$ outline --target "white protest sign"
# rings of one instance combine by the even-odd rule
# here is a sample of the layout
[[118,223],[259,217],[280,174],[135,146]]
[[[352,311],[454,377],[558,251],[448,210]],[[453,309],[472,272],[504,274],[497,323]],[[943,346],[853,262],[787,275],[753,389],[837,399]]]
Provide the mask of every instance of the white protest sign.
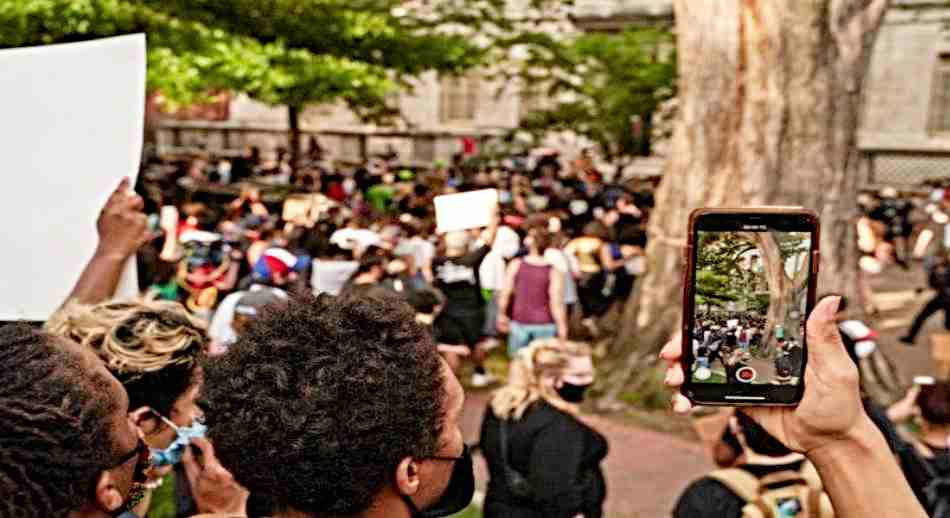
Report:
[[[139,34],[78,43],[0,50],[0,142],[4,148],[3,183],[4,202],[0,204],[0,220],[6,223],[0,235],[0,268],[4,290],[0,291],[0,320],[46,320],[67,296],[97,245],[96,222],[100,209],[125,175],[134,182],[139,166],[143,135],[146,72],[145,35]],[[138,292],[134,261],[129,262],[116,296],[135,296]]]
[[488,226],[491,222],[498,203],[498,191],[494,189],[485,189],[476,191],[438,196],[434,198],[437,226],[437,232],[442,233]]

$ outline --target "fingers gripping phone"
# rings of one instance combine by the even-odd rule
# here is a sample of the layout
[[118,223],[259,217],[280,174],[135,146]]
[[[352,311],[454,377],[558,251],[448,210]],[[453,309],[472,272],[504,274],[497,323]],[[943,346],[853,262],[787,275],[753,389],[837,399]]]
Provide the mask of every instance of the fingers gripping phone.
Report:
[[753,209],[697,209],[690,217],[684,286],[683,359],[686,379],[682,393],[697,405],[797,405],[804,391],[803,375],[807,357],[805,322],[814,305],[819,261],[819,220],[814,212],[800,208],[757,208]]

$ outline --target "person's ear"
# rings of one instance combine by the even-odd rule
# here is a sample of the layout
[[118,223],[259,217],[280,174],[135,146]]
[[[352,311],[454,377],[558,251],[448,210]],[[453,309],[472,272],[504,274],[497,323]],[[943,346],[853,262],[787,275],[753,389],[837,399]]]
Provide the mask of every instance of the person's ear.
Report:
[[129,412],[129,417],[133,424],[144,434],[150,434],[155,432],[161,425],[159,420],[149,407],[143,406]]
[[120,490],[114,475],[107,470],[100,473],[95,486],[95,494],[96,504],[105,511],[112,513],[118,511],[125,501],[125,498]]
[[411,496],[417,493],[420,487],[420,465],[413,457],[404,457],[397,466],[395,480],[398,491],[402,494],[407,496]]

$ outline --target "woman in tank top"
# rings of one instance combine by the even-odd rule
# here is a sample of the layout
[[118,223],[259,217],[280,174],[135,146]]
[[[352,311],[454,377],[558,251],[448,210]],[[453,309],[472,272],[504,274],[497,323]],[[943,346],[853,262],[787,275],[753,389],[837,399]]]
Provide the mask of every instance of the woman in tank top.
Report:
[[567,338],[567,320],[564,295],[564,279],[561,273],[551,266],[544,258],[544,253],[551,244],[553,238],[546,228],[539,226],[529,229],[526,243],[529,252],[526,256],[512,261],[507,270],[505,288],[499,301],[498,325],[500,330],[509,334],[509,355],[513,356],[518,350],[527,346],[536,339],[557,337],[563,340]]

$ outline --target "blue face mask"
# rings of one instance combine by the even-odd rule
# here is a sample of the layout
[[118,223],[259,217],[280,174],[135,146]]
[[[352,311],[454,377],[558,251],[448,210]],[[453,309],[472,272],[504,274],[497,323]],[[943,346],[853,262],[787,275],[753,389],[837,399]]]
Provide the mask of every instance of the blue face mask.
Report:
[[176,438],[166,449],[152,449],[150,458],[151,466],[156,467],[171,465],[175,465],[181,462],[182,455],[190,444],[192,439],[198,437],[205,437],[207,430],[207,426],[202,423],[198,418],[194,418],[190,426],[186,427],[179,427],[170,420],[162,416],[159,416],[165,423],[176,431]]

